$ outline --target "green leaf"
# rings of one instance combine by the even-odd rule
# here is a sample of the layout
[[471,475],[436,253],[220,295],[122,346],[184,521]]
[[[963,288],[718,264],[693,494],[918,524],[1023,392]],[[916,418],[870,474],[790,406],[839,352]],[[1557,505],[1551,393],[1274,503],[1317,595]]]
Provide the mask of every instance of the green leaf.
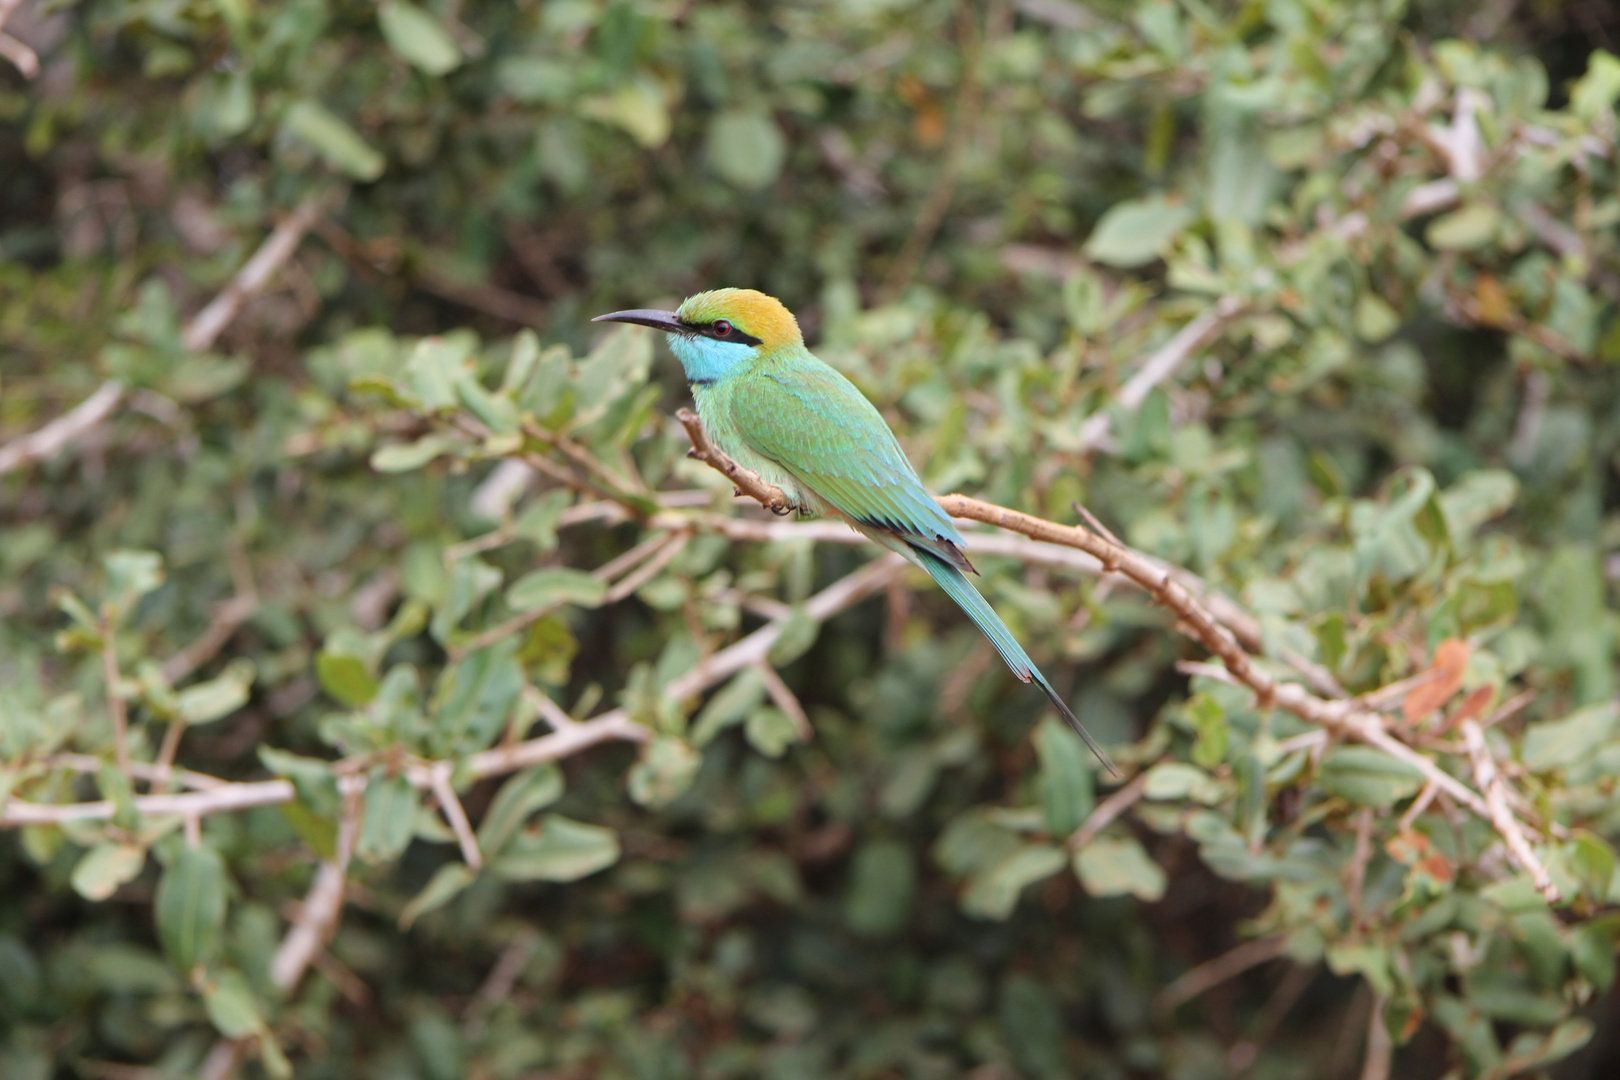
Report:
[[787,144],[779,128],[767,114],[749,109],[734,109],[717,114],[710,122],[705,153],[710,166],[721,179],[742,190],[753,191],[767,187],[776,180],[786,160]]
[[1594,122],[1612,114],[1616,101],[1620,99],[1620,58],[1603,49],[1596,49],[1590,56],[1587,70],[1570,90],[1570,107],[1574,113],[1585,120]]
[[861,936],[877,938],[892,936],[908,924],[916,888],[917,871],[910,847],[896,840],[884,839],[867,842],[856,853],[851,864],[849,890],[844,901],[844,919],[851,930]]
[[366,705],[376,697],[381,684],[370,674],[361,658],[354,656],[323,651],[316,656],[315,664],[317,677],[323,690],[334,699],[345,705],[356,708]]
[[993,820],[981,809],[967,812],[953,819],[943,832],[933,848],[933,857],[946,871],[954,875],[965,875],[988,868],[1010,856],[1023,845],[1017,835]]
[[573,568],[557,567],[538,570],[525,575],[508,588],[505,595],[506,602],[516,611],[529,612],[549,609],[564,604],[574,604],[581,607],[594,608],[602,603],[608,590],[607,585],[595,576]]
[[1023,846],[988,869],[971,877],[961,897],[961,908],[969,915],[992,920],[1004,920],[1010,917],[1024,888],[1059,872],[1068,861],[1062,849],[1051,845],[1032,844]]
[[773,667],[783,667],[804,655],[815,644],[820,632],[820,623],[801,606],[795,606],[790,614],[782,622],[778,637],[768,650],[767,659]]
[[1109,265],[1128,268],[1146,264],[1159,257],[1162,251],[1189,225],[1197,219],[1198,211],[1188,203],[1158,193],[1143,198],[1117,203],[1104,213],[1084,247],[1085,253],[1095,261]]
[[1447,528],[1453,538],[1458,539],[1472,535],[1479,527],[1509,510],[1519,496],[1518,478],[1506,470],[1487,469],[1471,471],[1462,475],[1439,496],[1439,503],[1446,520]]
[[1545,1039],[1533,1032],[1525,1032],[1516,1037],[1509,1051],[1509,1058],[1502,1068],[1502,1076],[1520,1075],[1530,1070],[1559,1061],[1585,1046],[1595,1033],[1595,1024],[1587,1017],[1572,1017],[1562,1021]]
[[682,739],[666,736],[654,739],[645,744],[640,758],[629,774],[628,785],[630,796],[638,804],[656,809],[668,805],[689,789],[701,764],[701,755]]
[[260,1033],[264,1026],[252,991],[244,976],[238,971],[227,969],[214,974],[205,984],[203,990],[205,1007],[210,1020],[218,1031],[228,1038],[241,1039]]
[[1073,866],[1075,873],[1088,892],[1094,896],[1132,895],[1144,901],[1155,902],[1162,898],[1167,886],[1167,876],[1163,870],[1147,853],[1134,837],[1111,838],[1098,836],[1074,855]]
[[216,678],[190,686],[180,691],[177,696],[178,715],[182,722],[191,725],[207,723],[230,715],[247,703],[256,673],[255,665],[249,660],[242,659],[233,662]]
[[1501,222],[1501,213],[1494,205],[1483,202],[1475,202],[1444,215],[1434,221],[1428,226],[1425,235],[1430,246],[1440,250],[1478,250],[1492,242]]
[[1066,1044],[1070,1031],[1051,986],[1044,979],[1021,973],[1010,975],[1004,984],[997,1011],[1002,1039],[1020,1070],[1017,1075],[1035,1080],[1068,1080],[1076,1074],[1071,1069],[1073,1059]]
[[766,705],[755,709],[748,715],[745,726],[745,735],[750,745],[761,754],[769,758],[780,758],[787,748],[795,743],[803,741],[803,736],[793,718],[776,706]]
[[380,472],[389,473],[406,472],[421,468],[436,458],[459,445],[459,440],[452,434],[435,432],[424,436],[410,443],[385,444],[374,451],[370,459],[371,467]]
[[121,886],[139,875],[145,863],[146,851],[141,845],[107,841],[94,846],[78,861],[71,875],[71,883],[76,891],[87,900],[105,901]]
[[503,575],[499,569],[476,558],[464,558],[457,561],[451,570],[447,587],[430,624],[430,634],[443,644],[469,613],[491,592],[500,584]]
[[627,82],[611,93],[588,98],[579,102],[578,111],[582,116],[618,127],[626,132],[643,147],[650,149],[660,147],[668,140],[671,129],[671,119],[667,98],[662,86],[651,78],[639,77]]
[[1387,807],[1416,793],[1422,785],[1422,773],[1415,767],[1372,747],[1352,745],[1336,747],[1329,751],[1322,764],[1320,778],[1321,785],[1330,792],[1357,804],[1378,807]]
[[1536,772],[1572,766],[1587,758],[1595,747],[1609,740],[1613,733],[1620,712],[1611,701],[1585,706],[1561,720],[1536,722],[1527,729],[1521,749],[1521,759],[1525,766]]
[[750,667],[739,673],[708,701],[698,714],[691,728],[690,741],[693,746],[701,748],[709,743],[723,730],[741,721],[765,699],[767,692],[763,676],[757,668]]
[[1091,755],[1078,735],[1065,724],[1049,718],[1041,723],[1033,736],[1039,764],[1039,787],[1042,806],[1048,831],[1055,837],[1065,837],[1074,832],[1091,812],[1094,804],[1093,775],[1090,768]]
[[490,872],[499,878],[512,881],[538,880],[560,882],[577,880],[613,865],[619,858],[620,850],[617,834],[609,828],[579,822],[557,814],[547,814],[537,829],[521,833],[501,856],[490,863]]
[[374,181],[382,175],[386,166],[386,159],[375,150],[349,125],[322,106],[312,101],[304,100],[291,105],[283,119],[284,129],[313,147],[329,166],[359,181]]
[[509,639],[476,651],[445,669],[441,675],[436,697],[438,704],[433,716],[433,740],[438,752],[444,755],[466,753],[485,748],[497,738],[519,701],[525,682],[522,668],[515,657],[519,642]]
[[35,1000],[41,989],[41,972],[39,964],[32,951],[19,939],[10,935],[0,935],[0,1000],[4,1000],[10,1007],[13,1015],[21,1014],[25,1006]]
[[1390,337],[1401,325],[1400,316],[1388,303],[1375,293],[1367,290],[1358,297],[1353,316],[1357,336],[1370,343],[1379,343]]
[[477,873],[463,863],[455,862],[440,866],[424,888],[404,906],[397,922],[402,930],[408,930],[418,918],[447,904],[477,878]]
[[1570,867],[1580,880],[1583,890],[1596,901],[1600,903],[1608,899],[1608,890],[1617,869],[1617,857],[1613,848],[1602,837],[1583,829],[1576,831],[1573,839],[1564,845],[1565,857]]
[[205,843],[183,849],[164,873],[154,897],[154,915],[159,938],[171,963],[182,972],[190,972],[196,965],[207,963],[215,950],[227,911],[227,874],[225,864],[218,851]]
[[1204,770],[1192,765],[1176,762],[1164,762],[1150,768],[1144,783],[1143,793],[1145,798],[1156,801],[1166,801],[1190,799],[1208,804],[1218,801],[1222,795],[1221,785]]
[[164,581],[163,561],[159,554],[149,551],[117,550],[106,556],[103,562],[106,575],[105,604],[115,620],[127,615],[142,597],[158,588]]
[[412,392],[424,410],[430,412],[452,409],[458,404],[457,384],[468,375],[467,365],[471,355],[472,345],[466,334],[441,335],[422,338],[413,349],[405,364],[405,373]]
[[413,836],[415,815],[419,799],[416,790],[404,776],[374,776],[366,787],[363,804],[363,818],[355,851],[357,856],[368,862],[392,861],[402,854]]
[[525,104],[561,104],[573,93],[575,74],[567,64],[559,60],[527,56],[504,57],[497,65],[495,71],[496,81],[504,91]]
[[113,822],[121,828],[131,831],[138,827],[139,819],[134,802],[134,791],[131,777],[117,767],[114,761],[104,759],[99,764],[96,775],[98,788],[105,799],[113,804],[114,809]]
[[396,54],[426,74],[433,76],[442,76],[458,67],[462,60],[460,49],[436,18],[420,8],[403,0],[383,0],[378,9],[378,21],[385,39]]
[[532,814],[556,801],[564,793],[565,783],[561,769],[554,763],[547,762],[513,776],[504,783],[491,801],[477,832],[479,846],[486,858],[494,858],[510,839]]

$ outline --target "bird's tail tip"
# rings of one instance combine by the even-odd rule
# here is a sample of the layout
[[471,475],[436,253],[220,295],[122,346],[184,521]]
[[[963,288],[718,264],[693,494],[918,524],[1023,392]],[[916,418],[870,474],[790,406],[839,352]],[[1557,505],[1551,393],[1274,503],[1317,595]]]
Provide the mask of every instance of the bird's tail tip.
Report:
[[1065,701],[1036,673],[1035,681],[1047,695],[1069,727],[1077,733],[1107,771],[1115,778],[1122,778],[1122,773],[1097,741],[1088,731]]

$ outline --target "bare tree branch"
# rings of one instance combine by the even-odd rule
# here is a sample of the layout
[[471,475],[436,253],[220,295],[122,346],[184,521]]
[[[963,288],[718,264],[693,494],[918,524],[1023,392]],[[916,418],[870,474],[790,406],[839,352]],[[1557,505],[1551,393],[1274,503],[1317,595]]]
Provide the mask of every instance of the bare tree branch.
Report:
[[37,54],[28,46],[14,37],[3,33],[3,28],[13,13],[20,7],[22,0],[0,0],[0,56],[12,63],[26,79],[32,80],[39,74],[40,66]]
[[1536,856],[1509,805],[1504,781],[1486,742],[1483,731],[1475,720],[1466,720],[1459,726],[1474,769],[1475,782],[1483,792],[1487,808],[1486,817],[1504,840],[1514,861],[1531,876],[1534,885],[1550,904],[1560,900],[1560,893],[1545,867]]
[[0,476],[30,463],[51,458],[89,431],[100,425],[123,401],[125,389],[120,382],[107,381],[85,400],[71,410],[32,433],[18,438],[0,448]]
[[[1114,397],[1118,405],[1127,410],[1137,409],[1153,389],[1165,381],[1183,364],[1203,350],[1234,320],[1247,309],[1246,302],[1236,297],[1227,296],[1198,315],[1145,360]],[[1108,443],[1111,418],[1107,410],[1098,410],[1082,424],[1079,434],[1080,445],[1087,450],[1099,448]]]
[[182,333],[181,342],[189,351],[204,351],[210,348],[239,313],[247,300],[265,288],[278,270],[289,260],[306,234],[326,208],[328,192],[307,196],[292,212],[277,225],[270,235],[224,289],[192,319]]
[[[190,351],[207,351],[239,312],[248,299],[263,289],[290,257],[322,211],[326,201],[323,195],[312,195],[279,224],[227,286],[186,325],[181,334],[182,344]],[[116,380],[108,380],[74,409],[32,433],[0,447],[0,476],[30,463],[51,458],[107,420],[125,400],[126,388]],[[0,27],[10,12],[0,0]]]
[[452,762],[441,761],[434,764],[430,772],[431,777],[430,786],[442,813],[457,839],[464,861],[474,872],[483,868],[482,852],[464,809],[451,784]]
[[1185,972],[1157,994],[1154,1000],[1155,1011],[1168,1013],[1212,988],[1249,970],[1283,955],[1286,947],[1286,937],[1276,936],[1246,942]]
[[1124,814],[1142,798],[1145,791],[1148,773],[1145,769],[1095,807],[1085,820],[1067,840],[1066,844],[1070,851],[1079,851],[1092,841],[1106,826]]

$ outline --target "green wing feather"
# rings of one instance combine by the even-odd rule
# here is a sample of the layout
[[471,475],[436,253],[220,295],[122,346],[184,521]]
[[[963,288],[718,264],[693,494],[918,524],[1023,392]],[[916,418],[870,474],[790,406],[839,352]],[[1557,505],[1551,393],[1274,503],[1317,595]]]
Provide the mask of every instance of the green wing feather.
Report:
[[842,515],[873,530],[890,532],[966,568],[960,549],[965,545],[952,520],[926,491],[880,413],[843,375],[808,354],[764,366],[743,377],[730,396],[730,418],[737,435],[755,451],[771,460]]

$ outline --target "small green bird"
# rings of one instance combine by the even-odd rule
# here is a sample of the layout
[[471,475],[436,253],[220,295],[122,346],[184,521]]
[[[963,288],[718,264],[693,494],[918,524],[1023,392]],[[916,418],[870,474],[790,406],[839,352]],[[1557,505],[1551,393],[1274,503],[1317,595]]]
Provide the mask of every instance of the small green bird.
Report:
[[1035,682],[1111,773],[1118,771],[963,572],[976,572],[962,551],[966,543],[949,516],[927,492],[880,413],[848,379],[806,349],[796,319],[777,299],[756,291],[727,288],[689,296],[675,312],[641,309],[613,312],[593,319],[643,325],[665,332],[691,386],[700,417],[716,445],[739,463],[781,489],[797,509],[838,517],[864,535],[922,568],[976,622],[1020,681]]

